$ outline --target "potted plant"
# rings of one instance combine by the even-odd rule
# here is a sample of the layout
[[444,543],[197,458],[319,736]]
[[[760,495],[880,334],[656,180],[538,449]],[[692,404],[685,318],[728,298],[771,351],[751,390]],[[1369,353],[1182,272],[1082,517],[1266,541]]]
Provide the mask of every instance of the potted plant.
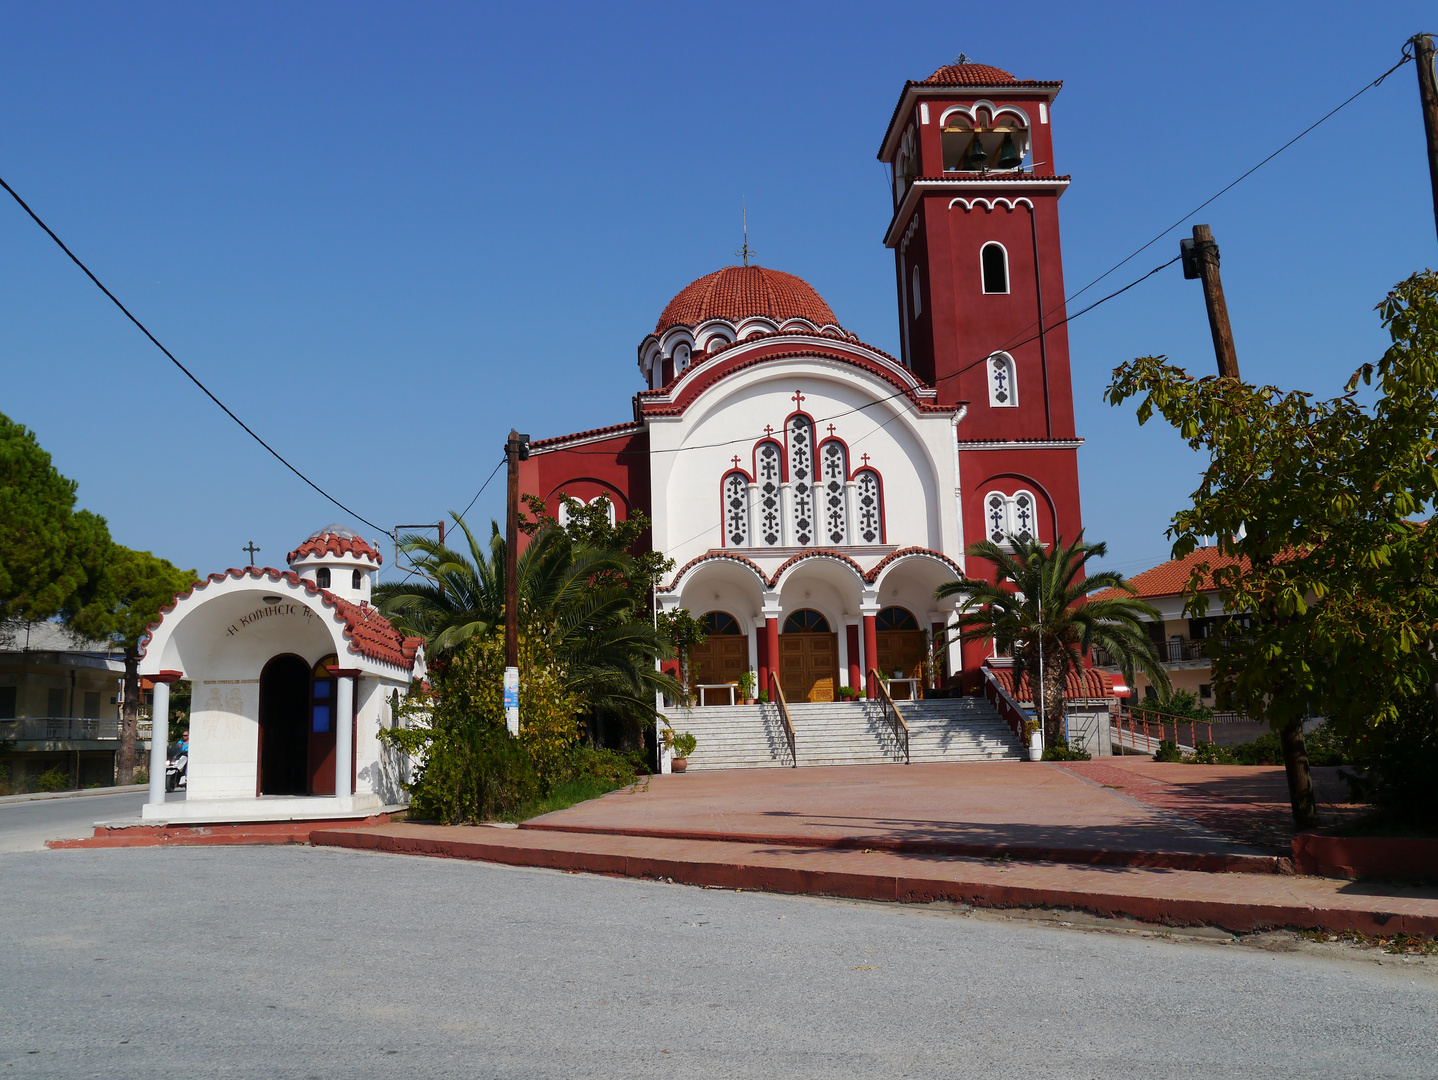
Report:
[[672,745],[675,756],[671,760],[672,771],[676,773],[684,773],[687,768],[687,757],[696,750],[697,741],[693,733],[685,732],[678,734],[672,734]]
[[767,704],[771,700],[767,690],[762,690],[757,694],[757,699],[760,704]]
[[753,695],[755,681],[754,672],[746,670],[739,675],[737,681],[739,694],[743,704],[748,705],[754,704]]
[[1028,745],[1029,761],[1042,761],[1043,750],[1040,731],[1040,726],[1037,720],[1030,718],[1024,722],[1024,732]]

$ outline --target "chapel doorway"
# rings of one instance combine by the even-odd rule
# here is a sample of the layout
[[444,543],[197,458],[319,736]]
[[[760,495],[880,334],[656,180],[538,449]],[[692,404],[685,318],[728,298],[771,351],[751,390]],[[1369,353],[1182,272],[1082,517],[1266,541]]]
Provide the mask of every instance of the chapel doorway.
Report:
[[[703,643],[693,648],[690,654],[690,688],[737,685],[740,675],[747,670],[749,665],[748,639],[736,619],[727,613],[714,611],[706,614],[699,620],[709,635]],[[729,695],[720,690],[708,689],[702,697],[694,688],[694,700],[713,705],[729,705]],[[735,701],[739,702],[737,688],[734,693]]]
[[[927,644],[926,637],[913,614],[900,606],[881,609],[876,618],[877,669],[885,676],[897,678],[922,679]],[[921,696],[910,684],[906,684],[894,696],[904,698]]]
[[314,795],[331,795],[335,794],[336,722],[336,678],[331,670],[339,661],[333,653],[316,663],[311,673],[310,687],[307,747],[308,775],[308,793]]
[[281,655],[271,659],[262,670],[260,681],[259,710],[259,762],[257,795],[306,795],[308,784],[308,718],[310,698],[310,665],[303,659],[293,655]]
[[780,637],[780,682],[786,699],[790,702],[831,702],[835,700],[835,691],[838,681],[838,640],[824,616],[811,609],[801,609],[790,614],[785,620]]

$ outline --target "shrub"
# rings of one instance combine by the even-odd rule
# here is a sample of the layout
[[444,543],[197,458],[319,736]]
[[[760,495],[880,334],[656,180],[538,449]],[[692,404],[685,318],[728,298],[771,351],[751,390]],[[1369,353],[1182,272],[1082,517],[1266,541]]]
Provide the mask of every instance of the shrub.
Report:
[[69,772],[61,766],[57,765],[41,773],[36,780],[36,790],[43,792],[58,792],[70,789]]
[[1042,756],[1043,761],[1086,761],[1091,760],[1091,754],[1082,748],[1071,748],[1066,739],[1060,739],[1045,747]]
[[1305,744],[1311,766],[1334,766],[1348,764],[1350,760],[1344,740],[1333,726],[1324,724],[1307,733],[1305,739]]
[[1199,741],[1195,747],[1195,753],[1185,758],[1187,762],[1197,764],[1238,764],[1236,757],[1230,749],[1211,742]]
[[697,744],[696,738],[690,731],[674,735],[673,741],[675,756],[687,759],[695,751]]
[[148,785],[149,779],[148,770],[143,768],[137,768],[132,773],[132,784],[137,786]]
[[1398,819],[1406,826],[1429,827],[1438,825],[1438,804],[1434,798],[1434,776],[1438,771],[1438,727],[1434,721],[1434,703],[1427,695],[1420,694],[1400,704],[1398,718],[1357,734],[1352,743],[1352,761],[1369,769],[1367,776],[1350,778],[1359,796],[1367,799],[1390,817]]
[[1184,760],[1175,741],[1170,739],[1162,739],[1159,744],[1158,750],[1153,754],[1153,760],[1157,762],[1180,762]]

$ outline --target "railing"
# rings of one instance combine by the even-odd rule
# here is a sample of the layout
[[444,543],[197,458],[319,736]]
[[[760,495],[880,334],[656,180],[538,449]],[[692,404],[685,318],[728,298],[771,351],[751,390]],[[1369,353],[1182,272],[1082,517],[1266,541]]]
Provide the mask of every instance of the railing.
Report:
[[909,730],[899,711],[895,702],[877,671],[871,669],[871,678],[877,690],[879,698],[884,705],[887,717],[889,717],[895,741],[902,746],[906,764],[910,763],[910,747]]
[[18,719],[0,720],[0,740],[42,741],[118,740],[120,721],[82,718],[22,718]]
[[1163,713],[1155,710],[1120,706],[1112,726],[1117,728],[1121,742],[1126,720],[1130,746],[1136,748],[1140,734],[1144,740],[1144,745],[1151,748],[1169,737],[1168,732],[1172,731],[1172,741],[1176,744],[1182,744],[1181,728],[1188,725],[1190,738],[1187,746],[1197,746],[1197,731],[1201,728],[1205,729],[1208,742],[1213,742],[1213,720],[1202,720]]
[[791,756],[791,767],[797,767],[797,756],[794,730],[786,701],[779,683],[777,674],[770,671],[773,699],[777,706],[785,731],[787,741]]
[[999,682],[990,669],[983,668],[985,695],[1001,717],[1007,722],[1022,745],[1028,747],[1028,741],[1025,735],[1025,728],[1030,718],[1028,714]]
[[[1154,644],[1157,656],[1160,662],[1168,663],[1194,661],[1201,661],[1209,659],[1204,651],[1205,641],[1182,640]],[[1121,665],[1103,648],[1094,648],[1092,652],[1094,663],[1101,667],[1116,667]]]

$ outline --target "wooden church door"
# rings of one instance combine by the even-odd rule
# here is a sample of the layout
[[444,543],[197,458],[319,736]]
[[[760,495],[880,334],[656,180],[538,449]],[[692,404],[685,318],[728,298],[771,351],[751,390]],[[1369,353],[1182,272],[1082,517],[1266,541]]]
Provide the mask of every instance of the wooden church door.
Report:
[[811,609],[801,609],[786,618],[780,637],[780,681],[786,698],[790,703],[805,702],[831,702],[835,700],[835,690],[838,680],[838,640],[824,617]]

